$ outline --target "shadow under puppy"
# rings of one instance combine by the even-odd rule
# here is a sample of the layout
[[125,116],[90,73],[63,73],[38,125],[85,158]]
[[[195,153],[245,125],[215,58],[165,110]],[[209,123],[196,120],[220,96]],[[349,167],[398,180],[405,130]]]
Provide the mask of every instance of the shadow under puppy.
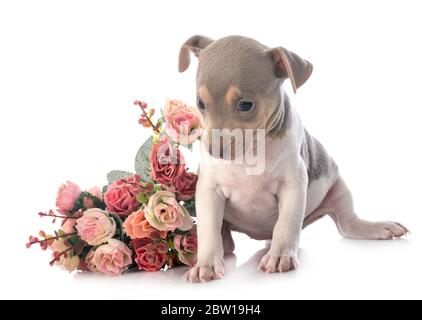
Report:
[[[186,277],[190,282],[208,281],[222,278],[224,274],[223,254],[233,252],[234,244],[231,234],[231,230],[240,231],[258,240],[271,239],[270,249],[260,262],[260,268],[267,272],[284,272],[297,268],[300,230],[324,215],[329,215],[334,221],[340,233],[345,237],[359,239],[393,239],[405,235],[408,231],[402,224],[394,222],[370,222],[359,218],[354,211],[351,193],[339,174],[337,166],[318,141],[309,134],[303,126],[299,117],[281,86],[286,78],[290,79],[294,92],[307,81],[312,72],[312,64],[284,48],[269,48],[251,39],[239,36],[231,36],[215,41],[203,36],[196,35],[187,40],[180,49],[179,72],[185,71],[189,66],[191,52],[199,58],[197,77],[197,102],[206,122],[201,144],[201,161],[196,197],[196,205],[198,221],[198,260],[196,266],[186,273]],[[251,148],[256,151],[261,143],[265,145],[265,153],[256,155],[265,161],[265,166],[260,174],[250,174],[250,165],[234,161],[235,140],[233,136],[228,139],[223,135],[216,138],[214,131],[225,130],[231,132],[235,130],[245,133],[249,129],[261,129],[265,135],[260,141],[254,136]],[[224,156],[230,147],[230,160]]]

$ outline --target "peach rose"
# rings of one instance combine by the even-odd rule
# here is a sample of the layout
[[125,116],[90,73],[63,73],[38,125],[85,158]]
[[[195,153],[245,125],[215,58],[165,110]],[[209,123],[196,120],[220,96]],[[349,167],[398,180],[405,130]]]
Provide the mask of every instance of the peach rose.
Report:
[[182,154],[178,149],[173,147],[168,140],[168,137],[162,137],[158,142],[153,145],[150,155],[151,173],[151,178],[156,181],[162,184],[171,184],[177,179],[185,173],[185,163],[184,158]]
[[204,124],[202,116],[198,109],[193,107],[188,106],[177,100],[170,100],[168,99],[164,107],[163,114],[166,125],[165,129],[167,134],[173,141],[183,145],[187,145],[191,144],[201,136]]
[[183,235],[178,234],[174,236],[174,245],[179,257],[180,262],[192,267],[195,266],[197,259],[197,234],[196,225],[194,225],[191,230],[187,233]]
[[60,259],[59,264],[62,268],[70,273],[77,269],[80,263],[80,259],[77,255],[73,255],[65,258],[62,256]]
[[162,238],[165,239],[167,235],[167,231],[160,231],[151,226],[145,217],[145,213],[143,209],[141,209],[131,214],[128,218],[127,218],[123,224],[124,229],[126,233],[131,239],[144,238],[158,239]]
[[148,204],[145,209],[145,216],[149,223],[155,228],[161,231],[173,231],[177,229],[184,231],[191,229],[193,222],[187,210],[178,203],[173,193],[166,191],[158,191],[150,197]]
[[[97,198],[101,201],[103,200],[103,197],[102,192],[100,187],[96,186],[93,187],[88,190],[88,191],[91,195],[96,197]],[[85,198],[84,201],[84,206],[87,208],[95,208],[93,200],[88,198]]]
[[85,241],[90,245],[95,246],[99,245],[108,241],[115,235],[116,229],[116,224],[114,220],[108,214],[108,213],[102,210],[94,208],[86,210],[81,218],[77,219],[76,224],[76,229],[81,239]]
[[145,190],[141,183],[139,175],[134,175],[127,178],[117,180],[110,185],[104,195],[104,200],[107,206],[107,210],[115,213],[123,217],[127,216],[136,210],[137,210],[140,204],[137,200],[137,195]]
[[60,186],[60,187],[57,194],[56,202],[56,206],[59,212],[63,214],[65,214],[72,210],[75,206],[75,202],[77,201],[80,196],[82,192],[80,187],[74,183],[67,181],[67,183]]
[[159,271],[164,265],[166,261],[168,248],[166,243],[162,242],[158,242],[156,243],[150,239],[145,238],[143,239],[136,239],[132,241],[136,256],[135,261],[138,264],[139,270],[144,270],[152,272],[155,271]]
[[66,254],[60,256],[60,259],[59,259],[54,263],[69,272],[72,272],[77,269],[80,263],[80,258],[76,255],[74,255],[73,250],[71,250],[67,251],[67,250],[71,248],[65,241],[64,239],[59,239],[57,240],[56,240],[51,244],[50,249],[54,251],[52,252],[60,253],[66,251],[66,253]]
[[68,234],[71,233],[75,232],[76,219],[64,219],[62,223],[61,228],[64,232]]
[[119,240],[112,239],[106,244],[104,244],[97,248],[92,259],[92,262],[95,267],[96,271],[103,273],[109,276],[117,276],[121,274],[132,262],[132,252],[126,244]]

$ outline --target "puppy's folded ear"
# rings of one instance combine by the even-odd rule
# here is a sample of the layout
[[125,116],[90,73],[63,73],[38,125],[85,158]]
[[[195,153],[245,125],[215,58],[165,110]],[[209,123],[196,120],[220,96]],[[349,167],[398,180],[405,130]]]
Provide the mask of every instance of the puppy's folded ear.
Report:
[[285,49],[280,47],[268,50],[268,54],[269,54],[274,64],[274,73],[276,77],[281,78],[289,78],[291,82],[293,89],[294,93],[296,93],[297,89],[301,86],[307,81],[311,74],[313,70],[313,65],[309,62],[301,58],[296,54]]
[[180,50],[179,57],[179,64],[178,66],[179,72],[183,72],[189,67],[190,63],[190,53],[192,52],[197,57],[199,57],[199,52],[213,42],[213,40],[207,37],[199,35],[195,35],[188,39],[182,46]]

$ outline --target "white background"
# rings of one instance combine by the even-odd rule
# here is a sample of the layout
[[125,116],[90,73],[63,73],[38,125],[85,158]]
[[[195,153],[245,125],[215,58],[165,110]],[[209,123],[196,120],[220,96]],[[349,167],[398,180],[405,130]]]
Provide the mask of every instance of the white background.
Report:
[[[141,298],[232,298],[236,299],[333,298],[421,298],[422,260],[421,164],[422,104],[421,90],[422,54],[421,34],[422,26],[420,1],[153,1],[14,1],[0,2],[0,95],[1,165],[0,298]],[[140,273],[112,279],[97,275],[72,275],[48,266],[49,255],[36,248],[27,251],[24,246],[28,235],[52,227],[47,220],[40,220],[36,213],[54,206],[56,188],[67,178],[85,187],[106,183],[105,174],[112,169],[132,170],[134,154],[148,133],[137,124],[139,110],[131,104],[134,99],[144,99],[157,108],[162,106],[166,97],[181,99],[192,105],[195,101],[195,61],[186,74],[177,73],[177,58],[180,45],[193,34],[203,34],[215,38],[237,33],[251,37],[269,46],[284,46],[312,62],[314,66],[314,74],[292,99],[309,131],[323,143],[340,166],[342,174],[354,193],[357,212],[371,220],[387,219],[400,221],[412,230],[412,239],[390,242],[342,240],[333,224],[327,217],[303,231],[301,246],[301,268],[296,272],[280,275],[266,275],[257,271],[253,257],[265,244],[236,235],[237,268],[233,257],[227,261],[228,271],[225,280],[205,285],[188,285],[181,278],[185,268],[152,274]]]

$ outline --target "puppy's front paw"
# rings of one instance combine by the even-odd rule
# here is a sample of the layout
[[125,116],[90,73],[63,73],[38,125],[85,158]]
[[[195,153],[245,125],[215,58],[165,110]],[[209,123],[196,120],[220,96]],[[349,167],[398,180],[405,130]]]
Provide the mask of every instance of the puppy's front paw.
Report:
[[261,260],[259,265],[259,269],[264,271],[268,273],[282,272],[286,272],[292,270],[298,269],[299,262],[296,251],[292,250],[282,250],[279,255],[272,253],[270,249],[269,251]]
[[208,282],[212,280],[221,280],[224,276],[225,268],[223,260],[219,258],[215,257],[215,258],[209,260],[208,263],[197,263],[197,265],[188,271],[184,274],[185,279],[192,283],[202,282],[204,283]]

